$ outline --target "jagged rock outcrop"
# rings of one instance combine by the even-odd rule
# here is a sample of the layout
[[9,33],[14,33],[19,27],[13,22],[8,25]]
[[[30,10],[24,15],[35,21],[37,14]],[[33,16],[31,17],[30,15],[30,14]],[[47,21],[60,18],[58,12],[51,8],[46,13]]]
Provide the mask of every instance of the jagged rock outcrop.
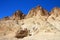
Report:
[[54,7],[56,8],[52,8],[54,9],[50,12],[50,15],[47,20],[49,23],[53,25],[60,30],[60,8]]
[[[26,17],[22,12],[18,11],[16,11],[14,15],[10,17],[5,17],[5,19],[2,19],[0,22],[0,40],[60,40],[60,8],[55,8],[57,7],[53,8],[54,9],[50,12],[47,12],[46,10],[39,6],[35,8],[34,8],[31,10],[29,12]],[[21,19],[22,19],[22,20],[21,21]]]
[[11,19],[16,20],[24,19],[25,15],[20,11],[19,10],[17,11],[12,15]]
[[23,30],[19,30],[16,35],[15,37],[18,38],[23,38],[27,36],[28,36],[29,30],[25,29]]
[[26,18],[30,18],[36,16],[41,17],[39,18],[47,19],[48,15],[49,17],[49,12],[48,14],[47,10],[44,9],[40,6],[36,6],[38,7],[31,9],[33,10],[30,10],[26,17]]
[[25,14],[24,14],[19,10],[17,10],[13,15],[9,17],[10,16],[3,17],[5,18],[1,19],[0,20],[20,20],[25,18]]

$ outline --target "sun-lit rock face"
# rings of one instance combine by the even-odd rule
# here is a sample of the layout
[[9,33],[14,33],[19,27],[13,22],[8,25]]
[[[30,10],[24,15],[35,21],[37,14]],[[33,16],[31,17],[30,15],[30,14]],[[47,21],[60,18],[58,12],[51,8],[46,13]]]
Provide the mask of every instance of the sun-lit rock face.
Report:
[[36,6],[38,7],[34,8],[28,12],[27,16],[26,17],[26,18],[30,18],[35,16],[39,17],[43,19],[47,19],[47,18],[49,15],[47,11],[47,10],[44,9],[40,6]]
[[56,28],[60,30],[60,8],[54,7],[56,8],[52,8],[54,9],[50,12],[50,15],[47,20],[50,24],[54,25]]
[[16,11],[15,14],[11,15],[13,16],[2,18],[4,19],[0,20],[0,40],[60,40],[60,8],[54,7],[56,8],[53,8],[51,12],[48,12],[40,6],[38,6],[29,11],[27,15],[26,16],[20,11]]
[[12,15],[11,19],[16,20],[24,19],[25,15],[20,11],[19,10],[17,11]]
[[25,14],[24,14],[19,10],[18,10],[11,16],[7,16],[1,19],[0,20],[20,20],[25,18]]

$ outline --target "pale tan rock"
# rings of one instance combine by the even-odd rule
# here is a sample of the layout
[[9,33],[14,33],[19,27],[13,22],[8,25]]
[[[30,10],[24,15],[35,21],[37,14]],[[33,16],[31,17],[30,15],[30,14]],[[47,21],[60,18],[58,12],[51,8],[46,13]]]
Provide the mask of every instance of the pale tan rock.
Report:
[[18,11],[15,12],[10,19],[17,20],[24,19],[25,16],[22,12],[18,10]]
[[[50,12],[50,16],[46,10],[39,6],[35,8],[31,10],[30,10],[26,17],[25,16],[24,14],[20,14],[20,12],[18,11],[12,16],[6,19],[7,18],[0,20],[0,40],[60,40],[60,8],[55,8]],[[22,20],[21,21],[21,19],[22,19]]]
[[54,7],[56,8],[52,8],[54,9],[50,12],[50,15],[47,20],[48,22],[60,30],[60,8]]
[[47,19],[49,15],[47,11],[47,10],[44,9],[40,6],[36,6],[38,7],[34,8],[28,12],[27,16],[24,18],[30,18],[36,16],[42,18],[44,20],[46,20]]

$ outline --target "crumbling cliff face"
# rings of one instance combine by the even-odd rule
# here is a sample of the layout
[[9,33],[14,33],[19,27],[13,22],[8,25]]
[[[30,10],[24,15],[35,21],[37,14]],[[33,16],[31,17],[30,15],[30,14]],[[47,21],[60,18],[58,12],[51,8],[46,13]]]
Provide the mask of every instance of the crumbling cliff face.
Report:
[[37,7],[30,10],[27,15],[25,15],[20,11],[19,10],[15,12],[16,13],[9,17],[6,17],[0,20],[0,40],[60,40],[60,8],[54,7],[56,8],[53,8],[51,12],[49,12],[41,7],[42,6],[37,6]]

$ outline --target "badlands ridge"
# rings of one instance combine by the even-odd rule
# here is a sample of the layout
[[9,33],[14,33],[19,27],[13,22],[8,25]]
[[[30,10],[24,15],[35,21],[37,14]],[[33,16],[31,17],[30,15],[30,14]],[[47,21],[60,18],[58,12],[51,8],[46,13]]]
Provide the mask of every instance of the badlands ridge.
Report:
[[54,7],[56,8],[53,8],[51,12],[49,12],[41,7],[42,6],[37,6],[37,7],[30,10],[27,15],[25,15],[20,11],[19,10],[15,12],[12,16],[2,18],[1,20],[0,18],[0,40],[60,40],[60,8]]

